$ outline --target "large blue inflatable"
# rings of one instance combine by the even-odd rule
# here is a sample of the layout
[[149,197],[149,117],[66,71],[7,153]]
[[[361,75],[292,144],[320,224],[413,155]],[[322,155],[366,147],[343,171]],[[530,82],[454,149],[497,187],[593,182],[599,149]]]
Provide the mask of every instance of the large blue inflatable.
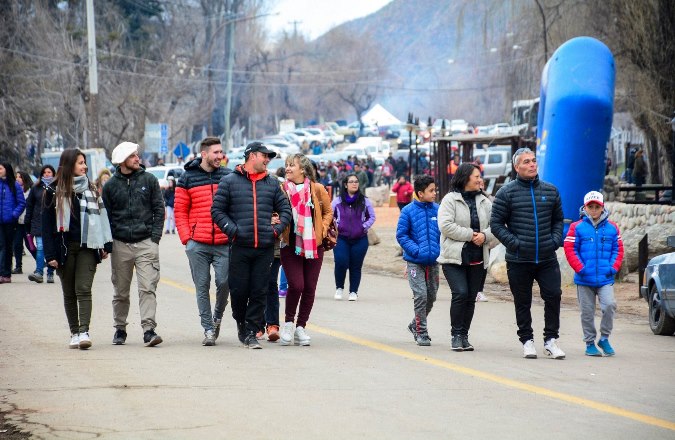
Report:
[[592,190],[601,190],[605,173],[606,148],[612,126],[615,76],[615,68],[613,56],[605,44],[591,37],[579,37],[568,41],[559,47],[547,63],[542,74],[537,140],[537,156],[540,178],[557,186],[560,191],[565,219],[565,234],[570,223],[577,220],[579,208],[583,203],[583,195]]

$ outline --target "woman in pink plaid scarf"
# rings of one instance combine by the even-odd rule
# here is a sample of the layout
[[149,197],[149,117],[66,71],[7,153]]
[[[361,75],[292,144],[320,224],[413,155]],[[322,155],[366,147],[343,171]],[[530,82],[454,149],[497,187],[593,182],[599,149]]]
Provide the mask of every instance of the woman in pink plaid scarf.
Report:
[[294,345],[310,346],[311,339],[305,329],[314,302],[316,287],[323,260],[323,251],[321,244],[332,221],[333,215],[330,198],[324,186],[316,182],[316,174],[314,166],[308,158],[301,154],[293,154],[286,159],[286,180],[283,184],[284,191],[288,195],[292,210],[292,222],[283,232],[281,238],[281,262],[288,280],[288,288],[285,307],[285,322],[282,327],[280,341],[281,345]]

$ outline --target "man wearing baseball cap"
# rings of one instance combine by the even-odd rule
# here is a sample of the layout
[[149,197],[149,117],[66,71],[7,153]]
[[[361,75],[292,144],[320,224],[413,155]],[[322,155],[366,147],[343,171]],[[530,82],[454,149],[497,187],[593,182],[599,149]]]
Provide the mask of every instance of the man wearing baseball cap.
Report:
[[155,333],[156,323],[156,289],[160,276],[159,267],[159,242],[161,238],[164,219],[164,202],[157,178],[150,173],[146,173],[140,161],[138,144],[130,142],[122,142],[113,150],[111,161],[117,166],[114,174],[103,188],[103,200],[108,212],[113,239],[113,251],[111,257],[112,283],[114,288],[113,307],[114,326],[116,330],[113,339],[113,345],[124,345],[127,337],[126,327],[130,303],[130,288],[135,267],[138,287],[141,322],[144,333],[143,341],[146,346],[151,347],[162,342],[162,338]]
[[[595,190],[585,194],[584,204],[580,209],[580,220],[571,224],[564,242],[564,249],[567,260],[575,272],[574,281],[577,286],[577,291],[583,332],[586,345],[585,354],[589,356],[611,356],[616,353],[609,342],[616,305],[613,289],[614,278],[621,266],[623,255],[623,244],[618,225],[608,219],[610,214],[604,207],[603,195]],[[603,353],[595,345],[597,334],[595,324],[596,296],[600,304],[602,314],[598,344]]]
[[256,333],[262,330],[261,325],[264,321],[264,315],[269,273],[274,257],[274,243],[291,220],[291,209],[288,199],[283,192],[278,180],[267,173],[267,164],[277,155],[261,142],[252,142],[244,149],[245,163],[236,167],[234,171],[221,179],[211,207],[212,220],[229,238],[232,246],[229,267],[229,279],[232,313],[237,325],[239,341],[250,349],[258,349],[262,348],[256,338]]

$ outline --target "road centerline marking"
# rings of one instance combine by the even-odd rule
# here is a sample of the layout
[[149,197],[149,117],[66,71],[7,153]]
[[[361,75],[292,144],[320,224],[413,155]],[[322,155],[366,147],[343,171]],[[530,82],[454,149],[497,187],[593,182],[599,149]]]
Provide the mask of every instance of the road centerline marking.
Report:
[[[343,332],[322,327],[315,324],[308,324],[308,328],[313,331],[371,349],[456,372],[508,387],[576,405],[593,409],[597,411],[613,415],[670,430],[675,432],[675,422],[670,421],[628,410],[623,408],[584,398],[515,380],[449,362],[366,339],[357,337]],[[169,279],[161,278],[159,282],[194,295],[194,287]]]

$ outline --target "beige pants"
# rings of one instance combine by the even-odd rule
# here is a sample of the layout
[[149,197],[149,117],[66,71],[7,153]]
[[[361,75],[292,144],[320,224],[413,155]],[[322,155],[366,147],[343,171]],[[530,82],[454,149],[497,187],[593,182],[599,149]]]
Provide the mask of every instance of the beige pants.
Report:
[[156,311],[156,288],[160,278],[159,245],[151,241],[151,238],[135,243],[127,243],[117,240],[113,240],[113,251],[111,255],[112,283],[114,288],[113,309],[114,327],[124,330],[128,324],[127,320],[130,304],[130,289],[133,273],[135,266],[138,287],[141,322],[144,331],[151,330],[156,327],[155,315]]

